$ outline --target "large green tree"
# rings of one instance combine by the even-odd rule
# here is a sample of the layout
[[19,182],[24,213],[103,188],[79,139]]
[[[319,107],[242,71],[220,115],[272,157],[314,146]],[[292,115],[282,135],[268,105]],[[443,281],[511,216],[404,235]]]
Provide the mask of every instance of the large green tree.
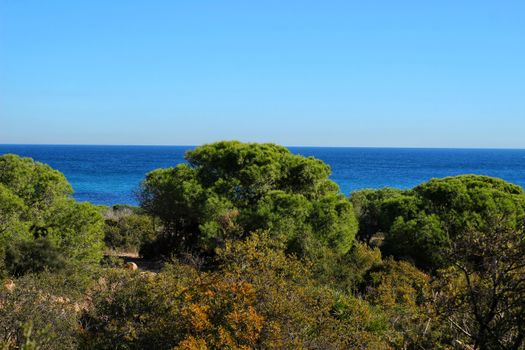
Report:
[[357,223],[350,202],[340,193],[337,185],[329,179],[330,167],[318,159],[292,154],[287,148],[271,144],[244,143],[231,141],[200,146],[186,154],[187,164],[180,164],[173,168],[156,170],[148,174],[141,187],[141,205],[147,212],[160,218],[164,224],[164,233],[157,245],[167,249],[167,253],[177,250],[195,250],[210,251],[228,238],[240,238],[256,230],[269,230],[273,236],[285,240],[291,249],[299,253],[313,252],[320,248],[328,248],[343,254],[351,248],[357,228]]
[[[71,198],[72,189],[62,173],[46,165],[30,159],[8,154],[0,157],[0,251],[6,260],[7,269],[18,274],[46,268],[37,262],[46,260],[42,255],[54,258],[59,255],[64,261],[81,262],[95,262],[100,259],[103,246],[102,217],[98,208],[88,203],[79,203]],[[42,259],[33,259],[36,255]],[[44,246],[48,253],[42,251]]]
[[448,264],[446,257],[445,250],[466,232],[471,230],[488,231],[495,226],[517,229],[525,224],[525,193],[521,187],[496,178],[474,175],[457,176],[431,180],[407,191],[377,190],[363,191],[352,195],[352,200],[357,208],[361,208],[360,217],[360,231],[364,240],[369,240],[374,233],[381,232],[386,236],[381,249],[387,254],[402,258],[410,258],[420,267],[433,271]]

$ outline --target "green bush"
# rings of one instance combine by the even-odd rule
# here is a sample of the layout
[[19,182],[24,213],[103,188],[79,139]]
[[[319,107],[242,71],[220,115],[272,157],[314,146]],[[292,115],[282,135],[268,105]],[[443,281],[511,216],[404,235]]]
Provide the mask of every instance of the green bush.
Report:
[[382,189],[366,189],[353,192],[350,196],[350,201],[352,202],[359,224],[359,229],[357,234],[357,238],[365,243],[370,244],[373,237],[384,230],[388,230],[389,226],[388,219],[384,217],[384,210],[383,206],[386,201],[403,195],[404,191],[390,188],[386,188]]
[[105,220],[104,231],[105,235],[104,240],[107,247],[114,250],[133,252],[138,252],[141,246],[153,240],[156,236],[156,227],[153,218],[148,215],[138,213],[138,210],[134,210],[129,207],[124,207],[120,206],[112,208],[105,213]]
[[142,185],[141,196],[141,207],[150,214],[158,217],[163,221],[164,233],[157,246],[168,252],[191,250],[211,253],[215,247],[221,246],[225,240],[245,237],[251,232],[259,230],[269,230],[274,237],[284,237],[296,253],[309,254],[320,246],[326,246],[342,255],[351,248],[357,228],[357,224],[351,203],[340,193],[337,185],[329,179],[330,167],[319,160],[295,155],[283,147],[271,144],[254,144],[235,142],[219,142],[198,147],[186,154],[187,164],[181,164],[173,168],[156,170],[148,174]]
[[85,297],[90,285],[90,277],[86,278],[84,272],[80,270],[67,270],[60,273],[54,273],[44,272],[36,274],[27,274],[20,278],[14,280],[13,287],[9,289],[2,286],[0,290],[0,345],[7,349],[22,349],[29,344],[37,345],[39,350],[57,350],[62,349],[67,350],[76,349],[79,345],[78,341],[80,334],[79,322],[82,309],[87,305]]
[[48,239],[42,238],[28,241],[16,241],[8,245],[5,253],[5,268],[10,275],[17,277],[29,273],[34,273],[41,272],[45,270],[55,271],[64,268],[66,263],[58,247],[54,246]]
[[365,277],[369,270],[382,262],[381,257],[381,251],[377,248],[370,248],[365,244],[360,242],[356,242],[351,250],[346,254],[341,256],[334,253],[327,249],[313,259],[311,268],[314,277],[319,284],[326,286],[346,294],[356,294],[364,281]]
[[470,175],[463,175],[441,179],[434,179],[418,186],[411,190],[403,191],[383,190],[363,192],[352,195],[352,199],[360,214],[360,236],[366,241],[376,233],[381,232],[386,236],[380,249],[387,255],[411,260],[418,266],[430,272],[449,264],[443,252],[466,232],[473,229],[485,231],[497,226],[503,226],[514,230],[525,224],[525,194],[522,188],[499,179],[484,176]]
[[439,331],[440,324],[436,322],[437,316],[433,305],[430,280],[429,276],[419,270],[408,262],[386,259],[381,263],[376,265],[367,272],[362,288],[363,297],[381,314],[386,318],[390,330],[386,335],[387,341],[397,349],[425,349],[430,348],[437,349],[441,348],[441,339]]
[[[18,274],[24,271],[39,271],[46,267],[54,269],[64,261],[81,264],[98,262],[102,255],[103,246],[102,217],[98,208],[88,203],[79,203],[71,198],[72,189],[63,175],[47,165],[13,155],[0,156],[0,252],[3,252],[3,257],[9,259],[10,268]],[[24,261],[33,257],[35,261]]]

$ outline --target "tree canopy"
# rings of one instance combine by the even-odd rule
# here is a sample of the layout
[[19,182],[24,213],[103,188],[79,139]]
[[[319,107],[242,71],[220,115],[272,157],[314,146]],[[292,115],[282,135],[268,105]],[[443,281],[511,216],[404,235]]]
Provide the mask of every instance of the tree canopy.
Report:
[[501,226],[516,230],[524,226],[525,220],[525,193],[521,187],[496,178],[474,175],[463,175],[439,179],[433,179],[410,190],[403,191],[395,190],[370,190],[358,192],[352,195],[353,204],[363,212],[360,218],[360,230],[364,238],[381,231],[385,236],[382,249],[385,253],[398,257],[410,258],[421,268],[433,270],[446,265],[444,250],[468,231],[473,230],[489,231],[494,227]]
[[160,218],[166,227],[162,246],[177,250],[194,249],[208,251],[220,245],[228,238],[241,238],[256,230],[269,230],[273,236],[283,238],[292,250],[301,254],[311,252],[319,247],[327,247],[343,254],[350,249],[357,229],[357,223],[350,202],[340,193],[337,185],[329,179],[330,167],[318,159],[293,154],[284,147],[271,144],[244,143],[233,141],[200,146],[186,154],[187,164],[180,164],[173,168],[155,170],[147,175],[141,187],[141,205],[145,211]]
[[[18,274],[56,265],[58,254],[65,260],[76,262],[96,262],[100,259],[103,246],[102,239],[102,228],[103,222],[98,208],[88,203],[79,203],[70,197],[72,189],[63,174],[42,163],[35,162],[29,158],[24,158],[14,155],[5,155],[0,157],[0,251],[7,269]],[[40,256],[44,249],[49,257]],[[53,263],[41,265],[39,261]]]

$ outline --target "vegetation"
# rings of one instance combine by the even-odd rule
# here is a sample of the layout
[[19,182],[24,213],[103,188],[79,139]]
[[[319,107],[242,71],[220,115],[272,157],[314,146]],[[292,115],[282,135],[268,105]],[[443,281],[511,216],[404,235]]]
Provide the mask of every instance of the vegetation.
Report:
[[464,344],[472,344],[474,348],[487,349],[522,349],[525,345],[525,236],[523,231],[517,232],[506,227],[495,227],[489,234],[478,231],[468,231],[448,252],[454,263],[450,268],[441,271],[436,279],[437,289],[439,291],[437,303],[446,321],[450,322],[455,340]]
[[[187,155],[188,164],[150,172],[141,186],[141,208],[122,206],[102,208],[72,200],[72,190],[62,174],[45,165],[12,155],[0,156],[0,348],[5,349],[525,349],[525,194],[520,187],[490,177],[469,175],[432,180],[409,190],[384,189],[356,191],[347,199],[329,179],[329,168],[319,160],[297,156],[277,145],[222,142],[196,148]],[[161,272],[124,269],[125,263],[112,255],[101,260],[103,250],[125,253],[135,252],[166,261]]]
[[465,175],[439,179],[434,179],[407,191],[392,190],[388,189],[359,191],[351,195],[351,200],[360,213],[360,233],[364,240],[369,242],[378,232],[385,238],[381,249],[386,254],[401,259],[409,259],[421,268],[431,271],[447,266],[454,262],[447,259],[446,251],[468,231],[477,230],[485,232],[492,230],[496,227],[505,227],[512,230],[522,229],[525,222],[525,193],[522,188],[499,179],[484,176]]
[[157,234],[155,221],[153,217],[145,214],[139,208],[127,206],[114,206],[105,210],[104,240],[106,247],[116,251],[134,252],[138,252],[141,247],[154,240]]
[[255,231],[268,230],[273,237],[285,239],[290,250],[300,255],[313,254],[325,247],[343,255],[351,248],[357,229],[357,224],[350,202],[340,193],[337,185],[329,179],[330,167],[319,160],[295,155],[285,148],[271,144],[245,144],[238,142],[220,142],[199,147],[187,153],[186,158],[189,164],[181,164],[173,168],[156,170],[148,174],[142,185],[141,205],[146,212],[161,219],[164,226],[164,232],[158,239],[151,250],[166,254],[188,250],[209,253],[229,239],[240,239]]
[[102,217],[98,208],[88,203],[79,203],[71,198],[72,188],[62,174],[46,165],[13,155],[0,156],[0,241],[1,265],[12,275],[19,276],[29,272],[37,272],[46,269],[59,269],[66,262],[85,264],[97,263],[102,256],[103,245],[102,238]]

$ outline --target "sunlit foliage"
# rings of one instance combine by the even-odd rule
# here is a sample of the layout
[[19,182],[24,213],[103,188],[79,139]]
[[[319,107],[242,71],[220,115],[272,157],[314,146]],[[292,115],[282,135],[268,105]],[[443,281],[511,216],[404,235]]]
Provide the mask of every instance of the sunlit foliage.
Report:
[[9,274],[21,275],[27,272],[36,272],[48,268],[57,268],[62,265],[59,260],[81,263],[93,263],[100,260],[103,246],[102,239],[102,218],[98,208],[88,203],[78,203],[70,197],[73,190],[62,174],[46,165],[13,155],[0,156],[0,249],[2,264]]
[[286,239],[290,249],[300,254],[312,252],[321,246],[326,246],[339,253],[346,253],[351,247],[358,226],[350,202],[340,193],[336,184],[328,179],[331,168],[320,160],[294,155],[286,148],[271,144],[255,144],[235,142],[219,142],[198,147],[186,154],[187,164],[181,164],[173,168],[156,170],[148,174],[142,185],[141,206],[149,213],[160,218],[164,224],[164,235],[160,237],[156,245],[162,252],[191,250],[195,251],[212,252],[215,247],[220,247],[226,239],[242,238],[254,231],[268,229],[274,237]]
[[412,260],[417,266],[430,271],[450,264],[445,253],[446,249],[467,230],[485,230],[498,226],[514,229],[522,226],[525,221],[525,194],[522,188],[499,179],[484,176],[470,175],[463,175],[441,179],[434,179],[407,191],[383,190],[356,193],[351,196],[355,206],[361,209],[360,224],[364,239],[369,241],[373,231],[384,233],[385,238],[381,249],[388,255]]

